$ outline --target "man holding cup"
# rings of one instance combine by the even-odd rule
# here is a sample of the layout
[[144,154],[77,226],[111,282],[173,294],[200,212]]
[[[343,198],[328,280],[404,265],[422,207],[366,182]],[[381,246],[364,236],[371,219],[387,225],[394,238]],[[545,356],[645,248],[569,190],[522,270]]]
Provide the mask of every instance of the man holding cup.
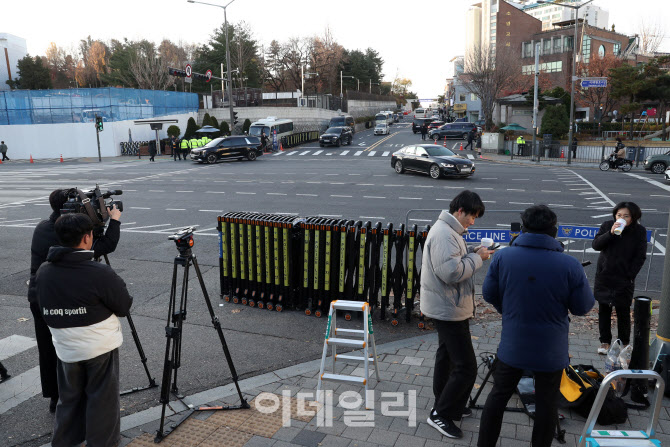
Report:
[[429,233],[423,251],[421,278],[421,310],[424,315],[434,320],[438,334],[439,344],[436,355],[433,383],[435,402],[427,422],[442,434],[451,438],[463,438],[462,430],[453,423],[473,414],[466,406],[468,397],[476,379],[477,371],[476,359],[471,340],[469,321],[475,314],[475,291],[474,274],[494,252],[484,247],[467,247],[463,235],[476,219],[483,216],[485,207],[478,194],[465,189],[450,202],[449,212],[443,211]]

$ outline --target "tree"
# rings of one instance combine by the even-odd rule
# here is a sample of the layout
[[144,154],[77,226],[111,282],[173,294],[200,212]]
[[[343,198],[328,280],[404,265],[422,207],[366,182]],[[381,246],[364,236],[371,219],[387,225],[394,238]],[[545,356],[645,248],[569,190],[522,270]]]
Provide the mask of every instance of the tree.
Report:
[[[608,86],[603,88],[581,88],[576,91],[577,101],[594,109],[598,122],[602,122],[602,119],[610,114],[616,108],[618,101],[612,94],[613,89],[611,83],[608,82]],[[577,67],[577,71],[586,77],[600,77],[609,78],[610,71],[620,67],[626,63],[623,60],[613,55],[608,55],[603,58],[596,57],[591,59],[590,64],[579,63]]]
[[569,131],[570,124],[569,123],[569,115],[565,106],[561,104],[561,105],[550,106],[546,108],[544,115],[542,119],[541,130],[541,134],[551,134],[556,138],[563,138]]
[[219,129],[219,124],[215,116],[210,116],[210,124],[211,126],[216,128]]
[[102,42],[97,40],[93,41],[89,35],[87,38],[80,41],[80,47],[81,59],[78,63],[75,72],[75,77],[79,86],[91,86],[96,87],[105,85],[100,76],[107,73],[107,67],[111,53],[108,47]]
[[167,132],[168,136],[178,138],[181,132],[178,126],[174,125],[172,125],[168,127]]
[[482,112],[486,120],[485,129],[490,130],[493,126],[493,113],[495,101],[519,79],[522,75],[519,69],[520,65],[518,58],[510,49],[500,48],[494,54],[487,45],[482,45],[472,48],[465,60],[465,72],[460,77],[466,89],[480,98],[482,106]]
[[52,85],[50,73],[48,67],[43,63],[42,58],[38,56],[34,57],[27,55],[17,62],[17,79],[13,80],[7,80],[6,83],[13,89],[24,89],[28,90],[43,89],[51,89]]
[[203,127],[206,126],[211,125],[210,116],[208,113],[205,113],[202,121],[202,125]]
[[243,124],[242,130],[244,134],[248,133],[251,123],[250,119],[246,118]]
[[651,104],[658,104],[659,112],[657,115],[662,125],[662,139],[665,140],[665,120],[666,112],[670,104],[670,74],[667,72],[670,67],[670,56],[663,56],[652,60],[644,66],[642,75],[645,80],[644,85],[639,94],[640,97]]
[[63,48],[59,47],[52,41],[47,49],[45,58],[47,68],[49,69],[50,75],[52,81],[53,87],[58,89],[70,87],[75,78],[75,74],[76,64],[73,56],[67,53]]
[[220,125],[220,128],[222,136],[225,136],[230,134],[230,129],[227,121],[222,121]]
[[193,138],[196,134],[196,132],[199,128],[196,123],[194,118],[190,117],[187,122],[186,132],[185,130],[184,137],[185,139],[189,139]]
[[630,129],[632,135],[634,119],[634,115],[643,105],[639,102],[640,94],[646,86],[647,80],[643,77],[642,66],[633,66],[625,64],[620,67],[610,70],[611,95],[616,99],[621,101],[620,108],[623,117],[630,113],[631,117],[630,121],[631,125]]
[[653,55],[658,50],[666,36],[666,25],[659,20],[655,21],[651,21],[643,19],[639,22],[637,32],[639,39],[639,50],[642,55]]

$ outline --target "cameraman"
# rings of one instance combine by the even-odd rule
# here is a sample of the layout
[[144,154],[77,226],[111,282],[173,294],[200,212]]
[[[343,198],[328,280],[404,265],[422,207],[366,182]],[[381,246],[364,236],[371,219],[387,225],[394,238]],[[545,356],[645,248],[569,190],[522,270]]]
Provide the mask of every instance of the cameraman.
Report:
[[127,316],[133,301],[123,280],[108,266],[93,260],[93,223],[87,215],[74,213],[60,216],[54,224],[55,231],[63,246],[50,247],[46,263],[39,268],[35,280],[40,310],[51,333],[58,358],[57,367],[57,378],[60,398],[57,407],[52,442],[53,447],[80,445],[85,441],[88,446],[110,447],[118,445],[120,436],[119,365],[118,347],[122,345],[123,339],[119,317]]
[[[49,408],[51,412],[55,411],[59,396],[56,375],[56,366],[57,358],[52,341],[52,337],[39,309],[37,301],[37,291],[35,281],[35,275],[38,269],[46,260],[49,249],[55,245],[61,245],[54,229],[54,225],[64,204],[68,199],[68,189],[56,189],[49,195],[49,202],[53,212],[48,219],[39,223],[34,231],[31,248],[31,265],[28,295],[28,299],[34,320],[39,357],[41,385],[43,397],[51,399]],[[104,234],[94,242],[94,257],[99,257],[113,252],[116,248],[120,235],[120,222],[121,212],[116,207],[108,209],[110,217],[108,228]]]
[[534,376],[536,409],[531,441],[532,447],[547,447],[552,444],[557,418],[556,402],[563,369],[569,365],[568,342],[569,314],[584,315],[590,311],[595,302],[584,271],[578,260],[564,253],[563,245],[557,239],[557,215],[543,204],[526,209],[522,214],[522,232],[508,247],[494,256],[485,279],[482,292],[485,300],[493,305],[502,316],[501,339],[493,369],[494,384],[483,409],[477,447],[495,447],[499,436],[505,408],[525,370],[532,371]]

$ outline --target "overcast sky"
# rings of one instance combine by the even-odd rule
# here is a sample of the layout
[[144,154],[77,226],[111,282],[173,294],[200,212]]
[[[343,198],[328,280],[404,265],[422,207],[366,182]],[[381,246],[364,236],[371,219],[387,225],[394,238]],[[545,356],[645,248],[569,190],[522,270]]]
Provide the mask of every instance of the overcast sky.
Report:
[[[465,13],[475,0],[440,0],[429,2],[418,2],[410,0],[365,0],[332,2],[321,0],[236,0],[227,9],[229,22],[244,20],[250,24],[257,40],[266,46],[273,38],[283,43],[287,38],[320,35],[329,25],[335,39],[347,49],[375,48],[384,60],[384,81],[392,81],[396,74],[413,80],[412,90],[418,93],[420,98],[433,98],[444,92],[445,79],[453,74],[450,59],[464,53],[465,39]],[[145,38],[158,43],[164,38],[198,44],[207,42],[214,29],[223,24],[223,9],[189,3],[185,0],[117,0],[112,2],[75,0],[42,0],[20,1],[2,0],[0,31],[26,38],[30,55],[44,55],[50,41],[67,48],[75,45],[87,36],[105,41],[126,37],[132,40]],[[596,4],[610,11],[610,27],[613,22],[618,32],[633,33],[641,19],[670,24],[669,0],[595,0]],[[666,38],[662,49],[670,52],[670,39]],[[208,0],[212,3],[225,4],[229,0]]]

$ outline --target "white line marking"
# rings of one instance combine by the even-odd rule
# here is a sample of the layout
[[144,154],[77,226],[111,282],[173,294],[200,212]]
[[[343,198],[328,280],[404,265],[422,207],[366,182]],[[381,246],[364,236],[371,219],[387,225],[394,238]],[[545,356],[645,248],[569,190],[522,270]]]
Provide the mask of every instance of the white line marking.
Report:
[[533,203],[523,202],[508,202],[511,204],[528,205],[533,205]]
[[468,159],[472,160],[476,158],[471,154],[467,154]]
[[316,151],[313,155],[318,155],[322,153],[324,151],[322,150],[318,150],[320,151]]
[[301,153],[300,152],[300,156],[306,155],[310,153],[311,151],[312,150],[308,150],[306,151],[305,151]]
[[347,174],[350,176],[359,176],[362,174]]
[[[29,219],[23,219],[17,220],[5,221],[1,222],[4,224],[9,223],[15,223],[22,222],[27,223],[30,221],[40,221],[43,219],[39,218],[33,218]],[[32,223],[36,223],[38,222],[34,222]],[[1,350],[0,352],[1,354]]]
[[150,210],[152,208],[144,207],[130,207],[130,209],[146,210]]
[[328,153],[325,155],[329,156],[333,155],[333,153]]
[[574,207],[574,205],[568,204],[549,204],[549,206],[564,207]]
[[425,219],[409,219],[410,221],[425,222],[433,222],[433,220]]
[[318,197],[318,195],[314,194],[295,194],[298,196],[303,196]]
[[540,192],[549,193],[559,193],[562,191],[548,190],[543,190]]
[[166,211],[184,211],[187,209],[181,209],[170,208],[166,209]]
[[492,190],[495,188],[483,187],[478,187],[480,188],[475,188],[473,189],[480,190]]
[[370,219],[385,220],[385,217],[367,216],[359,216],[360,219]]
[[245,195],[254,195],[257,193],[253,192],[236,192],[236,194]]
[[376,151],[371,151],[370,153],[369,151],[368,157],[371,157],[375,155],[376,153]]
[[265,193],[268,195],[280,195],[285,196],[288,194],[282,193]]
[[375,199],[386,199],[386,197],[378,196],[363,196],[364,198]]
[[670,198],[670,195],[650,195],[651,197],[655,197]]
[[399,197],[400,200],[423,200],[420,198],[404,197]]
[[[593,200],[602,199],[602,198],[598,196],[599,197],[586,197],[583,199],[588,200]],[[597,203],[601,203],[603,202],[599,202]]]
[[204,212],[211,212],[222,213],[222,210],[211,210],[205,209],[201,209],[197,211]]
[[146,228],[163,227],[168,227],[172,225],[173,224],[159,224],[155,225],[149,225],[137,227],[129,228],[122,228],[125,230],[134,230]]
[[346,198],[352,198],[352,196],[348,195],[330,195],[331,197]]
[[670,186],[666,185],[663,184],[655,180],[650,179],[636,174],[626,173],[626,175],[636,178],[640,179],[647,182],[652,185],[656,186],[663,189],[667,191],[670,191]]
[[361,156],[359,155],[363,153],[363,151],[358,151],[353,155],[356,156]]
[[291,156],[296,154],[299,152],[295,151],[292,151],[286,154],[287,156]]
[[316,215],[319,217],[342,217],[342,215],[333,215],[321,214]]
[[611,195],[616,195],[627,196],[631,196],[631,194],[625,193],[608,193]]
[[523,192],[526,190],[522,189],[507,189],[507,191],[514,191]]
[[211,194],[225,194],[225,192],[219,191],[206,191],[206,193]]
[[389,151],[384,151],[382,155],[384,157],[388,156],[390,153]]
[[339,154],[342,156],[347,155],[349,152],[349,150],[345,150],[347,151],[343,151]]
[[369,184],[360,183],[355,185],[359,186],[374,186],[374,184],[370,184]]
[[37,344],[35,339],[15,334],[0,340],[0,361],[4,360],[33,347]]
[[179,190],[175,192],[180,193],[191,193],[195,191],[189,190],[180,190],[179,192]]
[[13,408],[37,394],[41,391],[39,366],[37,366],[13,377],[0,387],[0,415]]

